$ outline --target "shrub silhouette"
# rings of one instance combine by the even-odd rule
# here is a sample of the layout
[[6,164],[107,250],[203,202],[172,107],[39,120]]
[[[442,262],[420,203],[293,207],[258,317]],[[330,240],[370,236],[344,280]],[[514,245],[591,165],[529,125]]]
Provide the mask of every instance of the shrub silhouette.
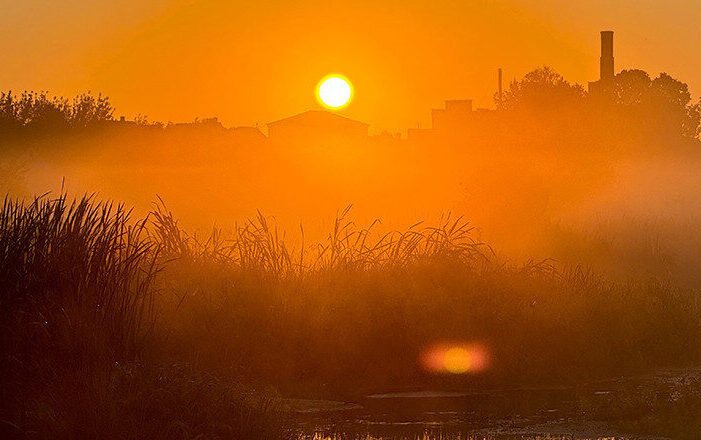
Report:
[[0,92],[0,130],[11,131],[23,128],[38,130],[58,130],[72,127],[83,128],[99,122],[112,120],[114,110],[108,98],[101,95],[94,96],[89,92],[78,95],[71,101],[63,97],[51,96],[46,91],[38,92],[26,91],[19,95],[13,94],[11,90],[7,92]]

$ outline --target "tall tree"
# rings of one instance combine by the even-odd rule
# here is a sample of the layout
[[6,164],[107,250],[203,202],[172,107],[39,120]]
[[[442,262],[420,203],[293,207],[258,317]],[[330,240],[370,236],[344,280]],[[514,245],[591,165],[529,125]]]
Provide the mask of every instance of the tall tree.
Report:
[[529,109],[541,111],[553,110],[579,103],[585,95],[585,91],[581,85],[570,83],[548,66],[543,66],[525,75],[521,80],[511,82],[501,99],[496,99],[498,108],[505,109]]

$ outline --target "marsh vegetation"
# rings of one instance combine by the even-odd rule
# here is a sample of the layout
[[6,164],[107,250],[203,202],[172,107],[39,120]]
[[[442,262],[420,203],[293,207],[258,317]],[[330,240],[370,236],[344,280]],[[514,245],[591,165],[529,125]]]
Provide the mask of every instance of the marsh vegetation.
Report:
[[[217,230],[203,239],[187,234],[161,202],[146,219],[132,219],[127,208],[88,197],[72,200],[66,195],[25,202],[6,199],[0,217],[4,393],[3,416],[6,428],[42,437],[109,435],[129,437],[149,431],[151,438],[219,436],[282,438],[292,434],[280,406],[279,394],[354,401],[373,391],[441,388],[483,390],[528,385],[559,385],[652,371],[662,367],[691,365],[699,361],[699,317],[695,293],[662,280],[627,283],[610,282],[578,268],[566,268],[549,261],[519,265],[501,261],[488,245],[474,240],[470,226],[462,219],[446,218],[435,226],[418,224],[408,230],[379,234],[350,222],[348,209],[339,214],[326,241],[290,249],[271,220],[262,214],[226,235]],[[489,351],[490,367],[474,375],[431,374],[418,362],[424,351],[437,342],[478,342]]]

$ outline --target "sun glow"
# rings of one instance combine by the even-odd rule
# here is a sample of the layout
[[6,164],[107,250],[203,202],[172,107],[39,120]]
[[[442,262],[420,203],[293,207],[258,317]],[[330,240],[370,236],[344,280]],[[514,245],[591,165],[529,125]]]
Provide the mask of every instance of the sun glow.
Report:
[[464,344],[448,343],[433,346],[424,351],[421,357],[421,364],[426,371],[439,374],[443,373],[454,374],[477,373],[483,371],[489,367],[489,353],[487,349],[484,345],[477,343]]
[[317,96],[321,104],[328,108],[335,109],[342,108],[350,102],[353,92],[350,82],[344,77],[340,75],[329,75],[320,81],[319,85],[317,88]]

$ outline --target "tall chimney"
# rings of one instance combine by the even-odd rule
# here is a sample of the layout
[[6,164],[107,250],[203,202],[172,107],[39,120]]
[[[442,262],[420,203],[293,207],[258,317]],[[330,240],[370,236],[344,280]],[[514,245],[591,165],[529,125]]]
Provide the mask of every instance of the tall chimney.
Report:
[[600,80],[606,80],[614,78],[614,67],[613,44],[613,31],[601,31],[601,46],[600,69]]

